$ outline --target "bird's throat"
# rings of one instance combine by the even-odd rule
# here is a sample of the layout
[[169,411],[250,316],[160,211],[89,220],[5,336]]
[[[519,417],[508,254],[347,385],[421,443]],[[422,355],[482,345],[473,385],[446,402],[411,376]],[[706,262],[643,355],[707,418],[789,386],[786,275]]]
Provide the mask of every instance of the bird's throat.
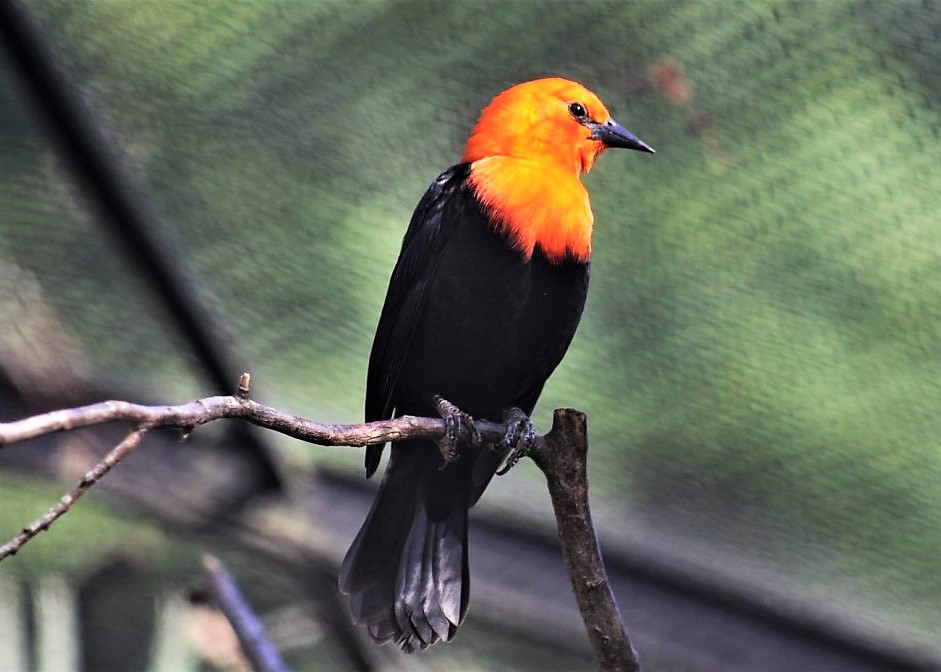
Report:
[[593,216],[587,191],[577,176],[555,164],[503,156],[492,156],[472,162],[469,178],[469,182],[497,230],[506,234],[513,245],[528,259],[537,245],[551,262],[559,263],[566,259],[586,262],[590,259]]

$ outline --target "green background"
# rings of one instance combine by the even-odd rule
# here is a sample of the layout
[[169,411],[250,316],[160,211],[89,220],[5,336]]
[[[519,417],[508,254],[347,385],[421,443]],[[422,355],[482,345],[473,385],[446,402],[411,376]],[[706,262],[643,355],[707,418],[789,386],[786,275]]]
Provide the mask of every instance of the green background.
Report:
[[[734,576],[753,576],[770,592],[798,596],[901,642],[936,649],[941,619],[941,226],[941,6],[933,2],[324,2],[37,2],[31,3],[93,109],[153,199],[177,250],[227,329],[264,402],[324,421],[358,421],[371,333],[411,210],[432,178],[455,161],[480,108],[497,92],[518,81],[552,74],[578,79],[599,94],[619,121],[658,150],[656,156],[610,151],[586,178],[596,214],[592,284],[588,308],[572,349],[543,394],[535,420],[545,430],[553,406],[574,406],[590,414],[592,493],[613,524],[649,530],[656,541],[681,544],[691,561]],[[67,353],[74,375],[139,390],[150,399],[173,403],[209,393],[164,313],[95,221],[41,135],[11,76],[4,75],[0,100],[0,306],[0,350],[42,374],[44,362]],[[299,467],[320,461],[359,470],[358,452],[319,450],[282,440],[285,461]],[[495,485],[494,502],[513,502],[515,479],[539,482],[535,469],[525,466]],[[15,531],[25,520],[3,503],[3,529]]]

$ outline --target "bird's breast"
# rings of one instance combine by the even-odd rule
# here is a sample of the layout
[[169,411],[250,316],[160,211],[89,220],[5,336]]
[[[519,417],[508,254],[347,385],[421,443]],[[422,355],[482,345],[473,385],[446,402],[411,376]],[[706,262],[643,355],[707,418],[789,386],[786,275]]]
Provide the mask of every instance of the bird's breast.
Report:
[[561,359],[578,323],[587,295],[588,265],[571,259],[553,264],[538,247],[528,258],[509,243],[506,235],[493,231],[481,212],[479,219],[471,218],[455,233],[438,261],[438,271],[429,287],[425,305],[401,380],[411,389],[401,389],[402,396],[413,398],[408,407],[435,393],[446,397],[473,415],[498,420],[503,409],[517,405],[529,412],[543,383]]
[[543,162],[504,156],[491,156],[474,162],[470,168],[469,183],[497,230],[506,234],[513,246],[529,259],[538,246],[549,261],[558,263],[570,257],[586,263],[590,258],[593,216],[587,191],[577,175],[552,162]]

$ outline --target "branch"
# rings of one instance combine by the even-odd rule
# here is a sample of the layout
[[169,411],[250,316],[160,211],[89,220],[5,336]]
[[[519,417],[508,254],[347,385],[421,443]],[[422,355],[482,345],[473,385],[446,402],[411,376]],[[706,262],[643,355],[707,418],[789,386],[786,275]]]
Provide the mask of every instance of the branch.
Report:
[[[0,423],[0,449],[11,444],[53,433],[120,421],[130,422],[143,428],[168,427],[189,429],[223,418],[239,418],[258,426],[273,430],[299,440],[320,445],[362,447],[410,438],[440,439],[446,430],[443,419],[403,416],[394,419],[358,424],[334,424],[320,423],[278,410],[239,396],[213,396],[174,406],[149,406],[120,401],[107,401],[82,407],[54,411],[16,421]],[[504,424],[476,420],[475,425],[484,440],[497,442],[502,439],[506,429]]]
[[[133,423],[134,429],[47,512],[0,548],[0,561],[14,553],[65,513],[116,464],[138,446],[147,430],[157,427],[173,427],[188,430],[221,418],[237,418],[306,442],[330,446],[368,446],[410,438],[442,439],[447,429],[443,419],[405,416],[389,420],[355,424],[322,424],[254,402],[248,398],[248,379],[243,375],[237,395],[208,397],[177,406],[149,406],[120,401],[109,401],[82,407],[55,411],[0,425],[0,447],[54,433],[119,421]],[[588,506],[587,463],[587,422],[584,414],[570,409],[557,409],[551,432],[544,437],[537,436],[531,456],[545,475],[557,521],[564,561],[591,644],[603,672],[637,672],[640,668],[609,585]],[[507,428],[505,424],[474,420],[474,426],[484,441],[498,443],[504,438]]]
[[[60,410],[0,424],[0,450],[12,444],[54,433],[120,421],[131,422],[136,428],[84,476],[81,481],[44,514],[25,527],[20,533],[0,547],[0,561],[17,553],[23,546],[72,508],[75,502],[139,444],[147,430],[158,427],[175,427],[190,431],[195,427],[221,418],[238,418],[306,442],[330,446],[366,446],[412,438],[441,439],[445,433],[445,422],[441,419],[404,416],[389,420],[355,424],[333,424],[319,423],[260,404],[248,398],[249,380],[247,373],[242,375],[236,396],[213,396],[174,406],[149,406],[122,401],[108,401],[81,407]],[[484,421],[476,421],[475,426],[483,439],[496,442],[502,439],[506,430],[505,425]]]
[[238,639],[244,653],[250,662],[253,670],[257,672],[289,672],[287,668],[265,631],[262,623],[242,595],[237,585],[218,559],[212,556],[207,556],[202,560],[208,581],[209,593],[216,605],[227,619]]
[[134,449],[138,446],[147,429],[139,427],[128,434],[121,442],[90,470],[84,475],[77,485],[59,499],[57,503],[45,514],[23,528],[21,532],[9,541],[0,547],[0,561],[9,556],[15,555],[20,548],[41,532],[49,528],[51,524],[71,509],[75,502],[100,481],[103,476]]
[[640,672],[640,663],[628,636],[608,581],[588,503],[587,459],[587,419],[584,413],[571,409],[556,409],[552,427],[543,444],[538,444],[531,456],[545,476],[557,522],[564,561],[586,629],[600,669],[605,672]]

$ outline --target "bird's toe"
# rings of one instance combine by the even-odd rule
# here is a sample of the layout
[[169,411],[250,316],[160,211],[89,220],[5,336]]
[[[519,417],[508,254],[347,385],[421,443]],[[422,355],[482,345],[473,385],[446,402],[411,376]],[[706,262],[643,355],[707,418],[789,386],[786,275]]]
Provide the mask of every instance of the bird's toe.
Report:
[[504,421],[507,427],[505,435],[497,446],[499,451],[506,456],[502,467],[497,472],[498,476],[508,472],[521,459],[530,454],[536,442],[537,434],[534,424],[524,411],[515,407],[504,411]]
[[442,469],[459,458],[459,443],[465,441],[472,446],[479,446],[482,440],[473,418],[468,414],[463,412],[456,406],[439,395],[435,395],[434,402],[437,411],[445,422],[445,432],[443,437],[437,442],[444,461]]

